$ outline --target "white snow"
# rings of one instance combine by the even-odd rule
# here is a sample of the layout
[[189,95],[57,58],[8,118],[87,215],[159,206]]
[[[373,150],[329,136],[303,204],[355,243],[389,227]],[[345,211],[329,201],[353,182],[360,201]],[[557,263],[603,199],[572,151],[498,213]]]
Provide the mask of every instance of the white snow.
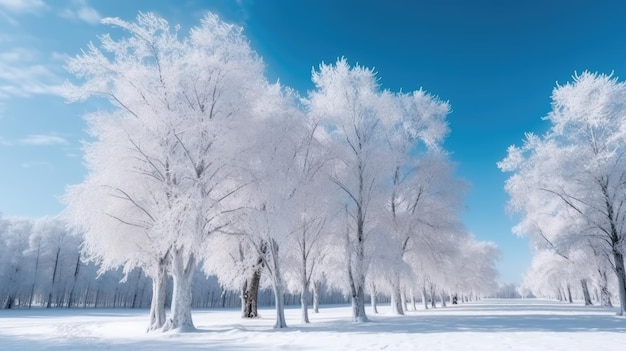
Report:
[[358,325],[350,322],[350,306],[321,306],[320,313],[310,315],[312,323],[308,325],[299,324],[300,310],[296,307],[286,309],[287,322],[291,328],[283,330],[272,330],[275,318],[273,309],[260,309],[261,319],[241,320],[239,310],[193,310],[193,318],[198,331],[191,333],[146,333],[148,310],[33,309],[29,310],[0,310],[0,351],[21,350],[156,350],[408,350],[533,350],[622,350],[626,344],[626,319],[615,315],[616,309],[563,303],[541,299],[511,300],[486,299],[482,301],[428,310],[408,311],[406,316],[392,316],[390,306],[379,306],[380,315],[374,315],[367,309],[372,322]]

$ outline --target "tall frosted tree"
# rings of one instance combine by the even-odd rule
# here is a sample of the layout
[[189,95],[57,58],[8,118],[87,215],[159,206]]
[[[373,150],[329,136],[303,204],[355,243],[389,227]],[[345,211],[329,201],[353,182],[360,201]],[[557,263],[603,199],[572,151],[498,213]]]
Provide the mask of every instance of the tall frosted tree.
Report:
[[238,225],[244,239],[256,249],[256,253],[268,273],[274,293],[277,318],[275,328],[283,328],[287,326],[285,321],[283,296],[285,289],[285,263],[289,253],[300,249],[291,238],[301,230],[301,221],[307,214],[307,210],[318,204],[319,198],[310,196],[316,191],[323,193],[323,189],[316,186],[316,176],[321,167],[313,156],[316,151],[311,146],[315,132],[314,128],[310,128],[297,102],[297,96],[291,91],[282,87],[278,84],[273,84],[265,90],[264,98],[260,99],[253,128],[257,134],[248,154],[247,168],[254,180],[245,190],[245,210],[241,211],[243,216],[238,217]]
[[328,149],[323,140],[324,136],[321,128],[317,122],[304,120],[298,137],[295,141],[291,166],[295,189],[292,196],[295,213],[293,221],[290,226],[290,235],[285,244],[289,249],[286,255],[291,269],[285,273],[291,276],[292,289],[300,293],[301,319],[302,323],[309,323],[308,312],[308,300],[312,279],[320,274],[321,262],[325,257],[328,233],[327,221],[331,215],[328,206],[335,198],[332,193],[336,193],[326,174],[329,161]]
[[[624,241],[626,237],[626,188],[623,183],[626,175],[626,84],[609,75],[586,72],[573,77],[573,81],[555,88],[552,95],[552,110],[544,119],[550,123],[549,131],[541,136],[528,133],[522,147],[511,146],[508,150],[508,156],[498,164],[501,170],[513,173],[506,183],[506,189],[510,195],[509,208],[522,216],[520,222],[514,230],[521,234],[556,238],[553,242],[556,248],[566,248],[579,245],[587,246],[590,250],[585,251],[610,258],[618,283],[620,306],[619,315],[624,315],[626,306],[626,274],[624,264]],[[567,228],[568,223],[579,223],[576,228]]]
[[447,161],[441,145],[448,132],[447,117],[449,105],[422,90],[406,93],[394,93],[381,89],[374,71],[360,66],[351,67],[345,58],[341,58],[333,65],[322,64],[312,75],[317,89],[309,94],[309,113],[321,121],[326,128],[331,144],[332,163],[329,177],[343,196],[343,209],[345,216],[344,238],[348,283],[353,305],[353,320],[366,321],[363,292],[365,279],[370,264],[381,264],[394,271],[388,277],[391,288],[394,312],[403,313],[400,303],[400,275],[403,270],[410,271],[403,259],[404,253],[413,245],[421,245],[416,238],[422,230],[420,226],[432,226],[442,228],[459,219],[450,220],[456,213],[444,210],[439,217],[430,208],[437,205],[456,208],[463,192],[444,191],[433,179],[449,179],[446,167]]
[[317,89],[310,93],[309,100],[310,113],[327,125],[334,142],[333,156],[337,161],[330,175],[333,182],[344,195],[346,218],[351,219],[346,222],[345,236],[346,246],[346,271],[352,304],[352,319],[357,322],[368,321],[365,311],[365,278],[367,271],[366,247],[371,228],[370,215],[380,203],[372,200],[381,195],[383,178],[381,167],[384,160],[380,155],[386,146],[384,142],[384,121],[385,115],[382,96],[387,93],[381,91],[374,71],[360,66],[351,67],[343,57],[333,65],[321,64],[318,71],[313,71],[313,80]]
[[[194,330],[191,314],[192,279],[207,238],[231,223],[232,197],[250,181],[242,175],[237,160],[247,144],[248,135],[243,135],[258,95],[265,87],[262,62],[249,46],[239,27],[225,23],[210,13],[183,38],[167,21],[152,14],[140,13],[134,23],[115,18],[103,19],[104,23],[124,30],[121,36],[101,35],[99,46],[92,44],[81,54],[69,60],[68,68],[81,82],[67,88],[67,96],[72,102],[94,97],[105,98],[112,108],[86,116],[94,142],[87,144],[85,158],[89,174],[83,183],[67,190],[68,216],[85,234],[85,252],[109,266],[124,265],[128,272],[137,265],[153,278],[153,310],[150,328],[168,330]],[[166,271],[173,277],[173,294],[171,316],[164,322],[162,289]]]

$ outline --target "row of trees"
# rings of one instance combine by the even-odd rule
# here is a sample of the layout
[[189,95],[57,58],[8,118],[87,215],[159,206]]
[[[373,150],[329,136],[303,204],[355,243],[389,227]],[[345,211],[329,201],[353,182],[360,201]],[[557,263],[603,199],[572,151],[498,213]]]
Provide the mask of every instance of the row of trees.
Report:
[[92,263],[87,263],[82,260],[80,252],[80,237],[69,233],[63,220],[51,217],[45,217],[36,220],[16,218],[0,219],[0,273],[0,300],[3,308],[40,306],[45,307],[74,307],[81,306],[104,307],[112,306],[139,307],[150,299],[149,281],[139,269],[130,274],[131,279],[120,282],[124,276],[119,270],[109,271],[98,277],[97,267]]
[[617,296],[620,307],[618,315],[624,315],[626,304],[626,274],[624,264],[626,230],[626,84],[609,75],[586,72],[574,77],[573,82],[557,86],[552,93],[552,110],[544,119],[550,123],[549,130],[541,136],[528,133],[522,147],[510,146],[507,157],[498,164],[501,170],[513,173],[506,183],[506,189],[510,195],[509,208],[520,216],[520,221],[514,228],[515,233],[528,236],[536,249],[532,267],[525,277],[524,288],[539,296],[549,296],[572,300],[572,295],[582,296],[588,304],[594,295],[604,305],[611,305],[611,296]]
[[[104,271],[92,262],[87,262],[81,254],[81,236],[69,231],[63,219],[59,217],[45,217],[36,219],[0,217],[0,268],[0,308],[6,309],[13,308],[148,308],[151,302],[151,282],[141,269],[136,269],[125,274],[119,269]],[[226,307],[231,308],[240,305],[240,291],[227,289],[218,282],[215,276],[207,276],[200,270],[196,270],[193,280],[193,295],[192,306],[198,308]],[[326,282],[319,285],[318,296],[319,303],[346,303],[345,299],[340,291],[330,289]],[[268,283],[264,280],[260,283],[259,300],[260,304],[271,305],[272,292],[267,289]],[[290,289],[286,297],[293,305],[299,295],[296,289]],[[168,280],[166,291],[166,306],[170,304],[172,296],[172,283]]]
[[[59,217],[46,217],[35,219],[9,217],[5,218],[0,217],[0,244],[3,249],[0,256],[0,308],[145,308],[151,305],[151,281],[139,268],[125,274],[121,269],[103,270],[93,262],[86,261],[81,252],[81,236],[69,231],[63,219]],[[192,308],[237,307],[241,302],[241,285],[228,290],[214,275],[208,276],[201,270],[196,270],[193,280],[193,293]],[[320,304],[346,303],[346,297],[341,291],[331,286],[323,275],[313,285],[315,294],[303,303],[314,303],[314,311],[318,313]],[[438,302],[445,306],[452,296],[440,296],[430,293],[430,286],[426,295],[410,295],[404,302],[404,310],[411,308],[416,311],[416,302],[424,303],[425,308]],[[301,303],[302,295],[295,270],[287,270],[287,291],[284,296],[289,305]],[[257,296],[259,305],[273,305],[273,296],[268,279],[261,279],[262,268],[258,273],[258,289]],[[376,302],[389,303],[389,296],[369,288],[373,311],[377,308]],[[172,303],[172,283],[170,278],[167,283],[165,298],[166,307]],[[479,297],[475,294],[461,296],[461,301]]]
[[[480,294],[494,289],[496,245],[475,241],[458,221],[465,185],[453,177],[453,167],[441,144],[448,133],[448,104],[422,90],[396,93],[381,89],[375,71],[361,66],[350,66],[344,57],[333,64],[321,64],[311,77],[316,88],[303,98],[287,87],[266,81],[263,64],[242,33],[242,28],[224,22],[211,13],[184,38],[162,18],[140,12],[135,23],[109,17],[104,23],[124,29],[120,37],[101,36],[99,47],[91,43],[86,51],[68,61],[68,68],[78,79],[65,90],[71,102],[104,97],[112,107],[84,117],[93,140],[86,144],[85,161],[89,174],[83,183],[67,189],[65,215],[74,230],[83,234],[83,252],[105,270],[121,267],[126,275],[139,267],[152,281],[151,330],[189,330],[194,328],[191,314],[193,277],[197,267],[216,277],[225,288],[241,291],[244,314],[253,316],[261,275],[266,278],[274,293],[278,328],[286,327],[283,294],[291,286],[302,293],[302,321],[308,322],[307,293],[318,292],[322,280],[345,293],[353,303],[352,318],[358,322],[366,321],[365,295],[389,294],[396,313],[403,314],[407,296],[426,295]],[[173,281],[172,311],[166,320],[164,305],[168,275]]]

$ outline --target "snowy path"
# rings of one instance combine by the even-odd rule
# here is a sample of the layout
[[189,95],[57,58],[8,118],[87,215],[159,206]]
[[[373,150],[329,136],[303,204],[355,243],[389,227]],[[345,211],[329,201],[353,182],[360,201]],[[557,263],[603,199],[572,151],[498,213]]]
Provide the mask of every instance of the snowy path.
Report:
[[320,314],[311,314],[312,325],[299,325],[299,309],[288,309],[286,315],[290,328],[282,331],[273,330],[273,310],[261,310],[263,317],[255,320],[242,320],[235,310],[212,310],[194,311],[194,322],[200,331],[188,334],[146,334],[147,311],[119,310],[0,310],[0,350],[51,350],[55,351],[94,350],[409,350],[591,350],[622,350],[626,344],[626,319],[614,316],[614,309],[567,304],[543,300],[486,300],[482,302],[451,306],[434,310],[409,312],[404,316],[387,315],[388,306],[380,306],[380,315],[371,315],[372,322],[360,325],[351,323],[347,317],[351,310],[347,307],[335,307],[323,308]]

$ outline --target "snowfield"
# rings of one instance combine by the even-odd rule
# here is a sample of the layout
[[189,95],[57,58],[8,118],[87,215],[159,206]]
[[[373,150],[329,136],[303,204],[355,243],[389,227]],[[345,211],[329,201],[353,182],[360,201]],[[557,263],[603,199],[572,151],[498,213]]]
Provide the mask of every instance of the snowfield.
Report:
[[454,350],[622,350],[626,344],[626,319],[615,315],[616,309],[570,304],[538,299],[515,300],[487,299],[482,301],[428,310],[409,311],[406,316],[391,316],[389,306],[379,306],[380,314],[374,315],[367,309],[372,322],[358,325],[350,322],[350,307],[322,307],[319,314],[310,314],[312,323],[306,326],[299,323],[300,312],[298,308],[286,308],[286,318],[290,328],[283,330],[272,330],[275,315],[273,309],[261,309],[261,319],[241,320],[238,310],[193,310],[193,318],[198,331],[191,333],[145,333],[148,320],[148,310],[64,309],[0,310],[0,350],[168,350]]

